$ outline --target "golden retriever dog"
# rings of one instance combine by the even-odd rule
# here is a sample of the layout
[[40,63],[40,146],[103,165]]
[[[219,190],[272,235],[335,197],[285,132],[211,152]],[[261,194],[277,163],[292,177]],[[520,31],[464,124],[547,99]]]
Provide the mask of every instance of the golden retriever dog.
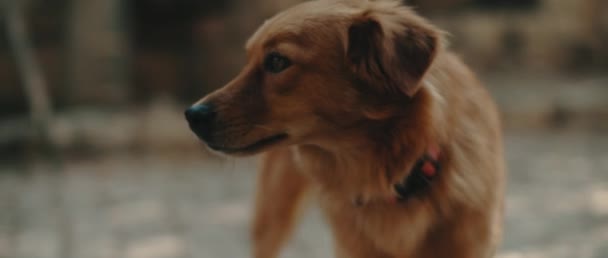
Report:
[[490,96],[473,74],[446,46],[445,33],[397,1],[318,0],[303,3],[278,14],[265,22],[246,43],[247,63],[239,74],[225,86],[198,101],[186,111],[186,117],[193,132],[215,151],[232,155],[249,155],[263,153],[252,233],[252,256],[258,258],[276,258],[290,234],[306,197],[313,196],[318,200],[333,234],[336,258],[485,258],[493,256],[501,239],[503,203],[504,167],[502,139],[498,112]]

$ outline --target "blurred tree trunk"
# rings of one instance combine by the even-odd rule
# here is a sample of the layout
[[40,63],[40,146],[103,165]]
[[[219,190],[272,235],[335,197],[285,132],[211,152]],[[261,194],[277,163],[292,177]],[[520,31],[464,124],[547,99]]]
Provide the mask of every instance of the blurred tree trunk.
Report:
[[73,0],[70,21],[70,36],[69,41],[70,69],[68,69],[68,85],[69,102],[75,104],[98,105],[106,105],[125,104],[128,98],[127,57],[128,48],[126,27],[124,23],[125,1],[117,0]]
[[26,18],[25,12],[27,4],[27,0],[13,0],[11,1],[6,1],[4,7],[8,37],[22,82],[25,94],[28,100],[30,117],[32,125],[32,143],[41,145],[46,154],[55,151],[50,134],[50,126],[52,118],[52,109],[46,81],[43,75],[39,64],[33,51],[30,36],[27,29]]

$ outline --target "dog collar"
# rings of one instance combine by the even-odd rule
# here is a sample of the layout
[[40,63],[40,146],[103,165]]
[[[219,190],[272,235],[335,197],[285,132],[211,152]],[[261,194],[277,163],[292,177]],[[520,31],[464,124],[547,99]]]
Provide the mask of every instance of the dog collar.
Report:
[[404,201],[411,197],[425,192],[433,181],[437,177],[440,172],[440,161],[441,152],[439,146],[433,145],[428,148],[426,152],[415,164],[408,175],[408,176],[398,183],[394,185],[395,195],[396,201]]

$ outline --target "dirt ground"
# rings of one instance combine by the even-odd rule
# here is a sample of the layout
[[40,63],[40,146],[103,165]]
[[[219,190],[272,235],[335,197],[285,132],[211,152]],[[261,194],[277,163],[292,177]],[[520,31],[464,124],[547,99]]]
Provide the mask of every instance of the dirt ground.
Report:
[[[57,171],[40,163],[20,164],[4,164],[0,169],[0,257],[16,258],[194,258],[249,257],[248,222],[250,218],[255,179],[255,159],[221,159],[209,157],[202,152],[189,155],[174,155],[117,153],[101,157],[71,158]],[[608,258],[608,134],[577,131],[548,132],[510,131],[506,138],[509,175],[504,243],[498,258]],[[321,257],[332,257],[331,237],[313,203],[282,257],[288,258]]]

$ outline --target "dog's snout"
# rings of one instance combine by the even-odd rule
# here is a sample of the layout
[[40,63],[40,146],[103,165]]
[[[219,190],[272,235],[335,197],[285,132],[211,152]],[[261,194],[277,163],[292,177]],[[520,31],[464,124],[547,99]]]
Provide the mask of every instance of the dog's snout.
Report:
[[205,139],[211,131],[212,124],[215,116],[215,112],[212,106],[208,104],[198,104],[192,106],[185,111],[185,116],[187,120],[192,131],[202,139]]
[[209,122],[212,120],[215,113],[212,108],[211,105],[205,104],[198,104],[188,108],[185,112],[185,116],[187,120],[190,124],[204,124]]

